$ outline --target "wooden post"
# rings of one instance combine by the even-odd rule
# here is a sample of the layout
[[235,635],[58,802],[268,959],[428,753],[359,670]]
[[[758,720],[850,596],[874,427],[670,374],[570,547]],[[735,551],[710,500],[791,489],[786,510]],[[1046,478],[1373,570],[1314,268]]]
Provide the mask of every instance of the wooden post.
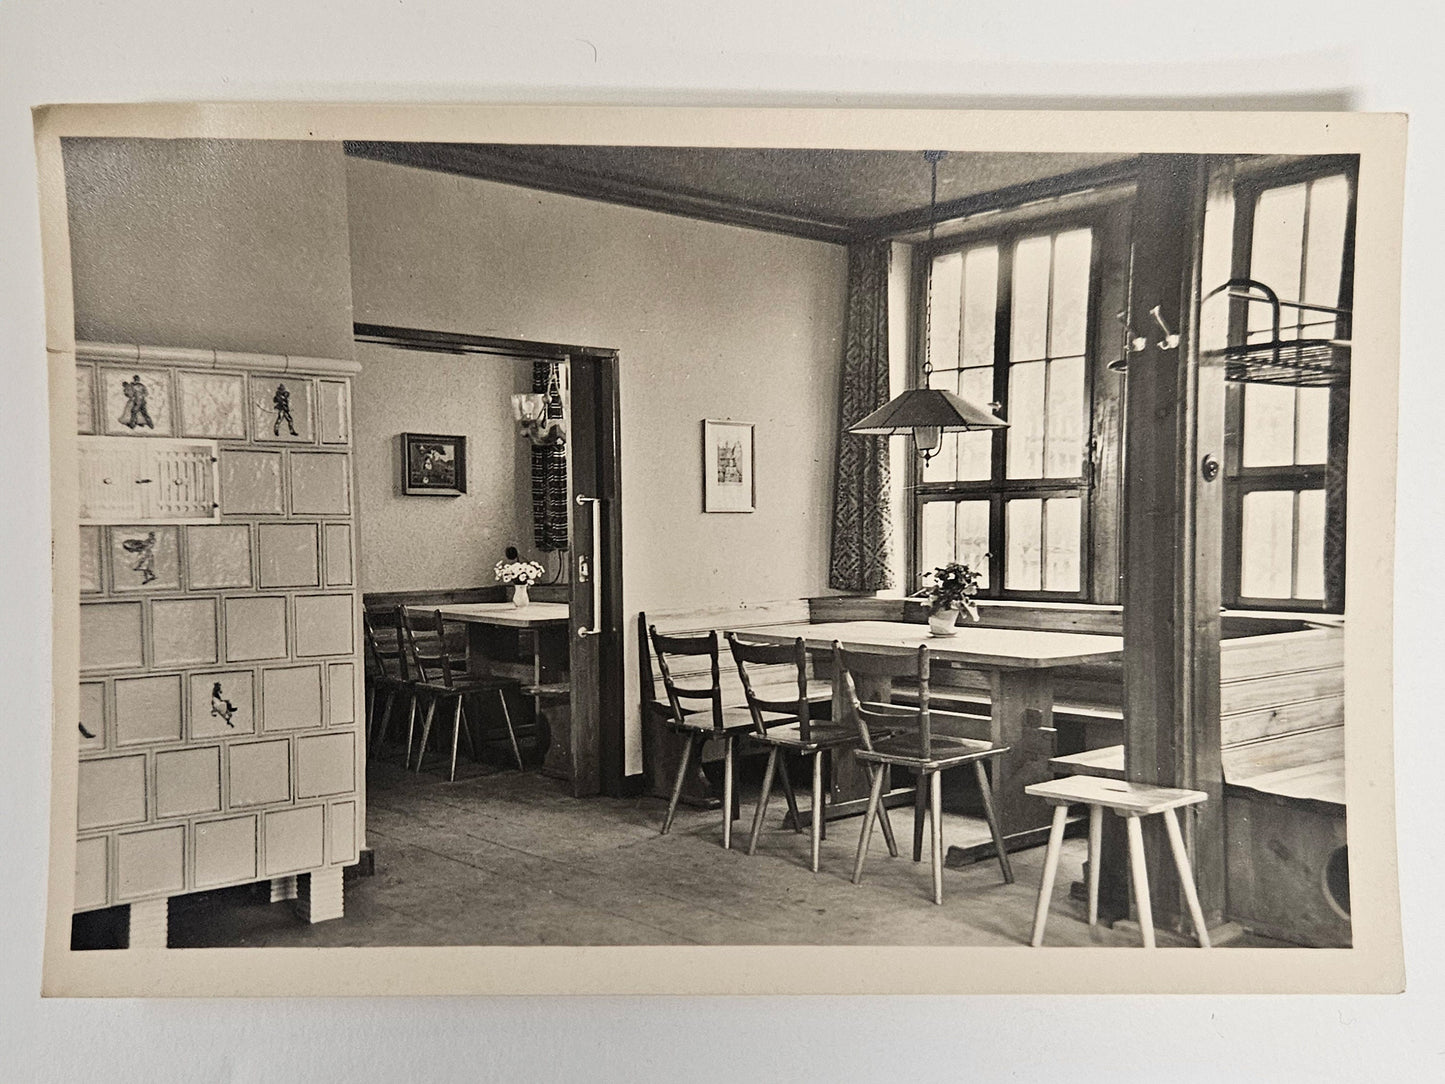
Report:
[[[1133,222],[1134,268],[1130,300],[1132,335],[1145,338],[1147,347],[1129,356],[1127,370],[1124,587],[1126,777],[1131,781],[1202,790],[1210,797],[1188,821],[1200,902],[1208,923],[1221,921],[1224,903],[1224,832],[1219,711],[1219,653],[1222,550],[1222,478],[1206,480],[1205,457],[1223,462],[1225,396],[1219,363],[1201,364],[1201,295],[1228,276],[1232,216],[1227,205],[1228,177],[1221,177],[1215,193],[1210,192],[1208,159],[1193,155],[1145,155],[1141,164]],[[1162,927],[1187,930],[1187,906],[1162,828],[1145,825],[1144,848],[1155,919]],[[1102,872],[1117,877],[1121,864],[1115,855]]]

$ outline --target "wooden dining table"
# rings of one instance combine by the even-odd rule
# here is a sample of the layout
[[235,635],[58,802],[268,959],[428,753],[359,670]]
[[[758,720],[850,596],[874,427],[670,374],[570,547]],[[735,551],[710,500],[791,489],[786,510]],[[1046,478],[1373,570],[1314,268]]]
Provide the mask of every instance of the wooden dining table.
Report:
[[[509,602],[485,603],[464,603],[408,608],[414,616],[426,616],[438,611],[444,621],[467,625],[469,666],[477,666],[477,660],[486,660],[487,671],[519,679],[523,694],[530,698],[534,715],[541,720],[544,716],[550,734],[542,770],[548,774],[569,778],[571,750],[568,743],[570,711],[569,642],[570,608],[567,603],[535,602],[519,607]],[[519,654],[517,643],[503,643],[499,636],[511,631],[521,643],[530,640],[530,658],[519,662],[505,661],[505,656]]]
[[[1054,777],[1048,762],[1056,753],[1054,742],[1052,671],[1058,667],[1119,661],[1123,656],[1123,637],[1115,636],[962,625],[953,636],[932,636],[926,624],[862,620],[768,626],[747,631],[746,639],[787,644],[801,636],[810,652],[830,651],[835,641],[855,650],[916,650],[921,644],[929,647],[932,672],[937,675],[940,667],[986,672],[990,680],[990,714],[986,734],[964,733],[1010,747],[1009,752],[999,759],[992,780],[995,806],[1006,845],[1010,850],[1043,842],[1052,812],[1047,804],[1024,793],[1025,786]],[[886,703],[893,693],[887,679],[859,681],[860,699]],[[840,690],[835,682],[834,719],[845,718]],[[992,851],[992,846],[977,849],[979,858]]]

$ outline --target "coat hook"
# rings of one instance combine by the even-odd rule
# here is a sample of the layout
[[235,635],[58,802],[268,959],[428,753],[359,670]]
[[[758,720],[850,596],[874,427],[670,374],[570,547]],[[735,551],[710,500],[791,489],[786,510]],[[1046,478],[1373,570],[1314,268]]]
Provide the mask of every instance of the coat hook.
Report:
[[1170,330],[1163,320],[1161,314],[1161,305],[1156,305],[1150,310],[1150,314],[1164,333],[1164,339],[1160,341],[1158,345],[1161,350],[1174,350],[1179,346],[1180,336]]

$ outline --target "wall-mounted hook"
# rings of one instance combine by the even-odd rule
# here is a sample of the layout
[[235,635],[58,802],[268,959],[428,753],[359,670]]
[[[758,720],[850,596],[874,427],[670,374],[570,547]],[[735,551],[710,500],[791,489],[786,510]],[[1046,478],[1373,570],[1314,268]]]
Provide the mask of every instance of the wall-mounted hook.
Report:
[[1180,336],[1170,330],[1163,320],[1161,314],[1161,305],[1156,305],[1150,310],[1150,314],[1163,332],[1165,337],[1157,344],[1161,350],[1174,350],[1179,346]]

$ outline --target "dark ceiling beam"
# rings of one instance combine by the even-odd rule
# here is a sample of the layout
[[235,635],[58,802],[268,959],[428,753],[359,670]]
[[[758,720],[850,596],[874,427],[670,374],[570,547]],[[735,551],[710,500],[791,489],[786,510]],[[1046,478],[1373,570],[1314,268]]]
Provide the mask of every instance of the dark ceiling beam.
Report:
[[847,244],[856,233],[849,222],[816,219],[753,207],[704,195],[657,188],[598,173],[539,164],[467,144],[369,142],[347,141],[344,145],[348,156],[433,170],[619,204],[725,224],[774,232],[839,244]]
[[926,206],[885,216],[855,224],[854,238],[885,238],[926,230],[931,216],[936,224],[987,212],[1015,208],[1029,203],[1127,183],[1134,180],[1138,171],[1138,159],[1126,159],[990,191],[939,202],[932,216]]

